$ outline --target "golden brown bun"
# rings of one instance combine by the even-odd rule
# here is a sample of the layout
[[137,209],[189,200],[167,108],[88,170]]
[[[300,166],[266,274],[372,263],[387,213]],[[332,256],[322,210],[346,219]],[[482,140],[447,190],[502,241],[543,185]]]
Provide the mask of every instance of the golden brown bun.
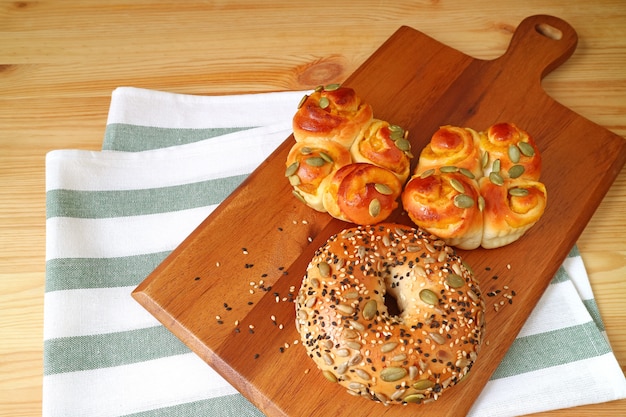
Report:
[[447,125],[440,128],[433,135],[430,141],[422,151],[419,158],[416,174],[419,174],[430,169],[445,166],[452,166],[469,170],[476,177],[482,176],[481,155],[479,147],[479,134],[472,129]]
[[504,246],[518,239],[537,222],[544,213],[547,201],[547,195],[545,185],[537,181],[526,179],[508,179],[500,186],[493,184],[486,176],[480,179],[480,189],[485,201],[484,214],[484,231],[481,245],[486,248],[494,248]]
[[[472,367],[480,350],[484,331],[484,302],[479,288],[471,273],[454,250],[432,235],[420,230],[394,224],[380,224],[347,229],[332,237],[316,253],[309,265],[296,300],[296,325],[308,354],[329,381],[339,383],[351,394],[387,404],[425,403],[435,400],[449,388],[459,383]],[[397,311],[387,308],[390,299],[396,299]]]
[[[415,224],[440,237],[448,244],[462,249],[495,248],[509,244],[518,239],[539,220],[545,210],[546,198],[545,186],[538,182],[541,171],[541,156],[534,140],[528,133],[511,123],[499,123],[491,126],[484,132],[476,132],[468,128],[445,126],[438,130],[421,153],[416,169],[402,194],[403,206]],[[509,189],[528,187],[529,196],[510,195]],[[513,191],[518,194],[525,192]]]
[[332,140],[347,148],[349,148],[362,128],[373,119],[373,111],[370,105],[362,100],[352,88],[344,87],[326,89],[319,87],[312,94],[305,98],[293,118],[293,133],[296,141],[301,141],[309,139],[323,139]]
[[362,163],[353,163],[339,169],[333,176],[326,188],[323,199],[324,208],[334,217],[346,221],[362,225],[375,224],[385,220],[398,205],[397,201],[402,191],[402,182],[390,171],[372,164]]
[[402,203],[409,216],[414,223],[445,240],[447,244],[463,249],[474,249],[481,245],[483,230],[483,214],[480,209],[480,195],[476,181],[458,172],[442,173],[437,170],[430,175],[416,175],[408,182],[402,195]]
[[410,165],[411,159],[410,148],[410,144],[405,135],[406,131],[400,127],[378,119],[373,119],[370,123],[363,128],[352,145],[350,151],[354,162],[361,162],[370,163],[387,169],[391,171],[399,178],[402,183],[405,183],[410,173]]
[[539,180],[542,166],[541,156],[533,138],[529,134],[512,123],[499,123],[489,127],[487,130],[480,135],[480,147],[487,155],[484,160],[484,176],[488,176],[493,170],[494,162],[498,160],[499,166],[499,173],[504,178],[525,178],[533,180]]
[[286,175],[294,188],[294,192],[311,207],[320,212],[326,211],[323,206],[323,194],[328,182],[338,169],[352,162],[351,156],[348,150],[335,142],[324,140],[310,139],[293,144],[286,161]]

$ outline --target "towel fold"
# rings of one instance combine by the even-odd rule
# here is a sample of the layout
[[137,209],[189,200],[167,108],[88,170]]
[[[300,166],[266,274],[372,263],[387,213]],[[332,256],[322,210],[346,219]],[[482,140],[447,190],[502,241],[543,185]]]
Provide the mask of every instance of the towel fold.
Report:
[[[46,159],[46,289],[44,303],[44,371],[43,416],[262,416],[259,411],[131,298],[130,292],[229,194],[291,133],[291,118],[304,91],[211,97],[183,95],[121,86],[113,92],[102,151],[61,150],[49,152]],[[574,247],[469,414],[472,416],[512,416],[626,398],[626,381],[608,342],[581,257]],[[234,149],[239,158],[230,158]]]

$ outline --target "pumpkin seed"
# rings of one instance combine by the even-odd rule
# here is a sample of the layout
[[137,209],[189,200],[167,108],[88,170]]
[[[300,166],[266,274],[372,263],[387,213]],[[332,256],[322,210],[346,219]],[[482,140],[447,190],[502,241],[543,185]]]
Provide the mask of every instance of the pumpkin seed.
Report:
[[509,189],[508,193],[512,196],[525,196],[529,194],[529,192],[527,189],[521,188],[515,187],[517,188],[513,188]]
[[403,398],[403,401],[407,403],[418,403],[422,401],[425,397],[424,395],[420,394],[410,394]]
[[380,349],[382,353],[387,353],[391,351],[397,347],[398,343],[399,342],[386,342],[388,343],[383,344]]
[[525,156],[530,157],[534,156],[535,152],[535,151],[534,147],[530,144],[526,142],[519,142],[517,145],[521,153]]
[[381,194],[386,195],[390,195],[394,192],[393,191],[388,185],[380,183],[376,183],[374,186],[376,190],[377,191]]
[[468,195],[464,194],[459,194],[454,197],[453,202],[454,205],[459,208],[470,208],[474,205],[474,201],[473,198]]
[[317,167],[323,166],[326,162],[323,157],[310,157],[305,159],[305,163],[310,166]]
[[460,168],[459,171],[462,174],[471,179],[475,179],[475,175],[472,172],[466,168]]
[[366,381],[371,379],[370,375],[365,371],[357,368],[356,370],[355,368],[355,372],[358,377]]
[[330,104],[330,102],[328,98],[326,97],[321,97],[319,101],[319,106],[323,109],[327,108]]
[[410,143],[407,139],[401,138],[402,139],[398,139],[395,143],[398,149],[399,149],[402,151],[406,151],[410,150]]
[[412,386],[414,389],[419,390],[426,390],[430,388],[434,387],[435,383],[432,381],[427,379],[423,379],[423,380],[416,381]]
[[520,177],[525,171],[525,170],[524,166],[520,165],[513,165],[508,171],[508,176],[513,179],[516,178]]
[[500,159],[495,159],[492,165],[492,172],[496,172],[496,173],[500,171],[501,167],[501,163]]
[[451,173],[456,172],[460,169],[458,167],[454,166],[443,166],[439,168],[441,173]]
[[334,162],[331,156],[324,152],[320,152],[320,157],[325,161],[329,163],[333,163]]
[[370,203],[368,208],[370,216],[375,218],[376,217],[380,214],[381,210],[381,205],[379,200],[377,199],[373,199]]
[[301,184],[301,180],[299,176],[297,175],[292,175],[288,177],[290,184],[293,186],[297,186]]
[[465,280],[459,275],[452,273],[451,273],[446,277],[446,281],[449,286],[453,288],[459,288],[465,285]]
[[518,163],[520,159],[521,155],[520,151],[518,147],[514,145],[509,145],[508,150],[508,155],[510,159],[513,163]]
[[332,91],[336,90],[340,88],[340,84],[338,83],[333,83],[325,86],[324,89],[326,91]]
[[321,261],[323,262],[318,263],[318,268],[321,276],[325,278],[331,277],[330,276],[330,270],[331,272],[330,266],[328,263]]
[[307,146],[300,148],[300,153],[304,155],[308,155],[312,153],[314,151],[309,147],[305,147]]
[[297,109],[300,109],[308,98],[309,97],[308,95],[304,95],[301,99],[297,106]]
[[399,132],[397,131],[404,133],[404,129],[401,126],[393,124],[390,124],[389,126],[389,130],[393,132]]
[[435,173],[435,169],[428,169],[420,174],[420,178],[424,179],[434,174]]
[[465,192],[465,188],[461,182],[454,178],[451,178],[450,180],[450,184],[452,187],[454,189],[460,193],[464,193]]
[[336,306],[336,310],[345,315],[350,315],[354,313],[354,308],[348,305],[343,304],[339,304]]
[[364,307],[362,313],[364,319],[368,320],[372,320],[375,316],[377,312],[377,301],[372,299],[367,302]]
[[324,87],[322,85],[318,85],[314,90],[316,92],[320,92],[324,90]]
[[419,294],[420,299],[427,304],[432,305],[436,305],[440,302],[436,294],[432,291],[428,289],[423,289]]
[[346,348],[341,348],[336,351],[336,355],[340,357],[348,357],[350,354],[350,350]]
[[408,374],[407,370],[401,367],[387,367],[380,372],[380,377],[383,381],[388,382],[393,382],[403,378]]
[[328,381],[336,383],[337,381],[337,377],[330,371],[327,370],[323,371],[323,375]]
[[499,173],[495,172],[491,172],[489,175],[489,179],[494,185],[498,185],[499,186],[503,185],[504,181],[502,177]]
[[299,162],[297,161],[295,162],[294,162],[287,167],[285,171],[285,176],[288,177],[289,177],[295,174],[297,171],[299,167]]

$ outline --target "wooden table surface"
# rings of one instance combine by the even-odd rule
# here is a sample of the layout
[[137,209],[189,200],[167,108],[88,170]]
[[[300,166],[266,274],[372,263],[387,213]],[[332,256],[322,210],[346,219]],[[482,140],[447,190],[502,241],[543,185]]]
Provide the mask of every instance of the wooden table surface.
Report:
[[[411,26],[452,47],[477,58],[492,59],[503,53],[517,24],[527,15],[551,14],[566,20],[578,31],[579,45],[573,56],[543,81],[547,93],[579,114],[626,138],[626,3],[620,0],[471,1],[366,1],[351,2],[327,1],[140,1],[136,0],[90,1],[0,1],[0,416],[41,416],[44,282],[45,270],[45,193],[44,156],[50,150],[71,148],[97,150],[101,147],[111,93],[117,86],[132,86],[188,94],[225,94],[306,89],[321,84],[343,81],[401,25]],[[626,367],[626,169],[622,170],[578,242],[609,338],[623,371]],[[626,416],[626,400],[540,414],[544,416]]]

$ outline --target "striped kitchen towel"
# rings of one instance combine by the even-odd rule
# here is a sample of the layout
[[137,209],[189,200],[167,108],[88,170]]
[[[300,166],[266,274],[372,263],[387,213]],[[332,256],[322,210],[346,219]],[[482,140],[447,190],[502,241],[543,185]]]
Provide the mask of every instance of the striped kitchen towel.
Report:
[[[46,241],[46,289],[44,307],[44,367],[43,416],[262,416],[259,411],[131,298],[130,293],[175,247],[291,133],[291,116],[304,91],[214,97],[192,96],[125,87],[114,90],[102,151],[61,150],[49,152],[46,159],[47,234]],[[574,247],[470,413],[474,416],[511,416],[626,398],[626,381],[608,343],[582,261]],[[236,148],[237,160],[228,158]]]

